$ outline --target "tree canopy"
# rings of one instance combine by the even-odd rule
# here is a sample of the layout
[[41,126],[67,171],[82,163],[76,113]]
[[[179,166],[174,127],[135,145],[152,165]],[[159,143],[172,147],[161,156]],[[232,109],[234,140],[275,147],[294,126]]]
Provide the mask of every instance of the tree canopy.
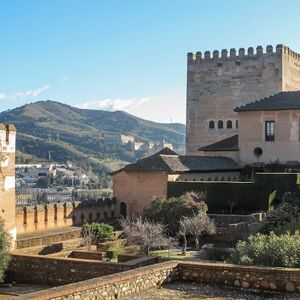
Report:
[[193,193],[187,193],[179,197],[165,198],[154,198],[149,208],[144,210],[144,217],[150,221],[158,223],[160,222],[164,224],[169,234],[176,235],[179,229],[179,222],[182,217],[191,217],[197,215],[201,212],[206,212],[207,208],[206,204],[202,201],[197,201],[197,196]]

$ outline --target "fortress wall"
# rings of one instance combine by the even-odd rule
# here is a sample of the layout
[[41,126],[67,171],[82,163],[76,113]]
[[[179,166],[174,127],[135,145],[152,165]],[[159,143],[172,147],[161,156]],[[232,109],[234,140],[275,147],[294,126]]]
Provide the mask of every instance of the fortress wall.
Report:
[[[300,57],[281,45],[278,45],[275,51],[272,46],[267,46],[265,53],[262,47],[258,46],[255,51],[251,46],[246,53],[244,48],[237,50],[232,48],[229,52],[225,49],[220,53],[216,49],[212,54],[208,51],[205,52],[203,57],[201,52],[194,53],[188,53],[187,72],[187,121],[186,154],[200,155],[198,149],[203,146],[210,144],[231,136],[238,133],[237,114],[233,110],[234,107],[254,101],[281,91],[285,89],[295,89],[300,88],[300,68],[294,63]],[[209,129],[209,123],[212,120],[215,124],[215,128]],[[218,121],[223,121],[223,128],[218,128]],[[227,121],[232,121],[232,128],[227,128]]]
[[17,207],[16,214],[16,225],[18,234],[38,231],[42,231],[71,225],[80,226],[86,222],[99,221],[99,220],[103,221],[111,219],[119,216],[116,211],[116,199],[106,199],[99,201],[77,202],[54,203],[52,204],[29,206],[21,207]]

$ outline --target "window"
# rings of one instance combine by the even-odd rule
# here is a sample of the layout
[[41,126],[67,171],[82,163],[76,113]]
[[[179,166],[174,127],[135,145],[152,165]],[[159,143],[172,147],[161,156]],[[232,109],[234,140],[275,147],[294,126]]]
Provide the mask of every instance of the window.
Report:
[[236,120],[236,128],[238,128],[238,120]]
[[214,121],[210,120],[212,121],[209,121],[209,129],[214,129],[215,128],[215,124]]
[[224,121],[220,120],[218,122],[218,129],[223,129],[223,122]]
[[230,129],[232,128],[232,122],[233,121],[229,120],[227,122],[227,128]]
[[275,122],[273,121],[266,121],[265,124],[265,141],[274,141],[275,139]]

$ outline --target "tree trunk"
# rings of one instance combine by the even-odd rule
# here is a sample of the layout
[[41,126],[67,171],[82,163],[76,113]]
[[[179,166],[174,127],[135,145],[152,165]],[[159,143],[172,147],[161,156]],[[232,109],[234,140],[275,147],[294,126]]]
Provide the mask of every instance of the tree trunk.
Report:
[[185,256],[186,254],[187,242],[186,235],[183,235],[183,244],[182,255]]
[[198,237],[199,236],[195,236],[195,242],[196,250],[199,250],[200,248]]
[[145,248],[145,253],[148,257],[150,250],[150,248],[146,247],[148,248]]

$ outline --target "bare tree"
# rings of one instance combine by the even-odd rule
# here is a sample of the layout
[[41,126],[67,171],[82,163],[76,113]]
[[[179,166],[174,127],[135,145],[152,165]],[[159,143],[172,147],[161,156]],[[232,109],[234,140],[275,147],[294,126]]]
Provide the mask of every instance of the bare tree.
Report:
[[140,217],[135,221],[128,219],[121,219],[120,222],[121,226],[129,244],[135,244],[140,246],[144,252],[148,255],[150,250],[155,247],[170,247],[170,243],[171,241],[169,237],[165,233],[165,226],[161,223],[152,223],[146,220],[144,220]]
[[85,247],[86,247],[88,251],[91,251],[91,247],[95,238],[94,233],[93,235],[92,228],[89,226],[83,226],[81,230],[81,234],[83,243]]
[[182,255],[184,256],[186,255],[187,243],[187,238],[186,238],[188,231],[187,232],[188,218],[186,217],[184,217],[180,219],[179,226],[179,230],[178,234],[182,237],[183,241]]
[[187,233],[193,236],[197,250],[199,250],[199,237],[200,237],[205,233],[211,235],[209,234],[214,234],[216,230],[214,221],[209,218],[206,213],[201,212],[197,215],[195,215],[191,217],[187,217],[184,221]]

